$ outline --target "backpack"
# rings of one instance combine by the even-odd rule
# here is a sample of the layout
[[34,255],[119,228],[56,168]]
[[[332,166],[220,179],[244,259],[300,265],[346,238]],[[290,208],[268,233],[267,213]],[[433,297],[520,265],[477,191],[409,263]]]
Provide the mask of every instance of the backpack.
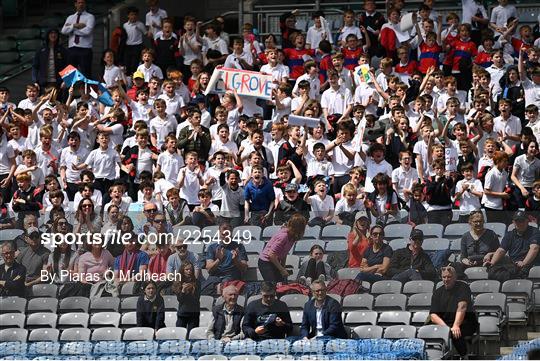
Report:
[[358,281],[349,279],[350,280],[335,280],[331,281],[327,287],[327,293],[340,295],[342,297],[353,294],[357,293],[360,287],[360,283]]

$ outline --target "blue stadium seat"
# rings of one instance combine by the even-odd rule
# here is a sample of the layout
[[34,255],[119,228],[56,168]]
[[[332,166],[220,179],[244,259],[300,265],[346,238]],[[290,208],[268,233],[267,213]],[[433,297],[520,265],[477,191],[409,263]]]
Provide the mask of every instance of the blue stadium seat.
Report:
[[245,354],[249,354],[254,355],[256,352],[257,344],[254,340],[246,339],[244,340],[234,340],[226,343],[223,350],[223,354],[231,356],[236,355]]

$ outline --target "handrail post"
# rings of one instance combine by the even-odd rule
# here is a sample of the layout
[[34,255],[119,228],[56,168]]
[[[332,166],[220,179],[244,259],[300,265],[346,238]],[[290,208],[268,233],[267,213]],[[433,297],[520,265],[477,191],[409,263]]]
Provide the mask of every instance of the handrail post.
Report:
[[239,0],[238,2],[239,6],[238,11],[238,31],[240,35],[242,33],[242,29],[244,22],[243,20],[244,16],[244,0]]

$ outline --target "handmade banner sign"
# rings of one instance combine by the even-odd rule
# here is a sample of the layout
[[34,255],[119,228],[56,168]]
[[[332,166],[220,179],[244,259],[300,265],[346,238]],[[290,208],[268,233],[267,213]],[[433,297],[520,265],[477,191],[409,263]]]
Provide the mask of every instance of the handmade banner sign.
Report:
[[227,68],[215,68],[206,90],[204,94],[213,93],[224,93],[227,91],[237,90],[238,95],[254,97],[264,99],[272,99],[272,89],[276,86],[272,81],[272,76],[257,72]]

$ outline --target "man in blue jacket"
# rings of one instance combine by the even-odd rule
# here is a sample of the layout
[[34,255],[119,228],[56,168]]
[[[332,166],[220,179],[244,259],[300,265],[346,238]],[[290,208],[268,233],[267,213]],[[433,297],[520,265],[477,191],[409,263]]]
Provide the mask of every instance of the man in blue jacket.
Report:
[[327,288],[323,281],[316,280],[312,283],[311,288],[314,296],[304,306],[303,318],[300,331],[301,335],[304,339],[317,337],[348,338],[342,320],[342,309],[339,303],[331,297],[327,297]]

